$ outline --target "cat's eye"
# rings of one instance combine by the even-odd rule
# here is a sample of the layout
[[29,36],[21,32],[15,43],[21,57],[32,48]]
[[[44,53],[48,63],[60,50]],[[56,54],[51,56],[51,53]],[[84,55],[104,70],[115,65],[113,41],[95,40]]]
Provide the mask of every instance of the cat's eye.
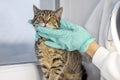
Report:
[[53,14],[49,14],[50,18],[52,15]]
[[42,12],[40,15],[41,16],[45,16]]

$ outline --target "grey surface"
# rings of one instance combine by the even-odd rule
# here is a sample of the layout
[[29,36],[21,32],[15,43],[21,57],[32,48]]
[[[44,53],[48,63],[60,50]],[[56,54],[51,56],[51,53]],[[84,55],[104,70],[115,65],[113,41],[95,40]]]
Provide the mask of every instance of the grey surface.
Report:
[[56,1],[57,0],[40,0],[40,9],[46,9],[55,10],[56,8],[56,3],[55,5]]
[[24,44],[26,43],[21,44],[23,43],[17,44],[9,44],[3,43],[1,44],[0,45],[0,65],[5,65],[19,63],[35,62],[37,61],[37,59],[34,52],[34,46],[30,44]]
[[83,64],[87,72],[87,76],[88,74],[87,79],[88,80],[100,80],[100,72],[98,68],[92,63],[88,63],[84,62],[81,64]]

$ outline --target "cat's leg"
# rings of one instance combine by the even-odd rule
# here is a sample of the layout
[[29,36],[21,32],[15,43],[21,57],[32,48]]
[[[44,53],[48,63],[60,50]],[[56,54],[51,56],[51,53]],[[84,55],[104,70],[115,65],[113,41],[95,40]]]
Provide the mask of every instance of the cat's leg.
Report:
[[52,63],[50,70],[50,73],[49,80],[59,80],[60,75],[63,73],[63,69],[65,65],[65,60],[62,55],[62,54],[66,54],[61,51],[57,50],[53,56]]
[[67,80],[65,76],[64,77],[64,72],[62,72],[61,75],[60,75],[58,80]]
[[[62,73],[62,69],[63,69],[63,63],[61,64],[61,61],[56,61],[56,62],[54,62],[53,66],[52,66],[47,61],[44,62],[44,59],[41,59],[42,61],[41,62],[43,62],[41,63],[42,70],[47,80],[58,80],[61,73]],[[42,63],[44,63],[43,65]],[[51,67],[50,67],[51,66]]]
[[49,80],[59,80],[59,78],[61,74],[63,71],[64,64],[62,60],[61,59],[59,60],[56,59],[55,63],[54,61],[53,64],[50,70]]
[[[63,79],[65,80],[82,80],[82,73],[74,73],[68,72],[70,73],[64,73]],[[84,80],[86,80],[85,78]],[[64,79],[64,78],[65,78],[66,79]]]
[[[73,51],[69,53],[68,62],[66,65],[64,70],[65,74],[64,74],[67,79],[70,80],[82,80],[82,76],[83,72],[81,61],[82,63],[82,58],[81,54],[77,51]],[[85,80],[85,79],[84,78],[84,80]]]
[[[49,80],[59,80],[60,76],[60,75],[62,72],[62,67],[53,67],[50,72],[49,76]],[[62,78],[61,80],[63,80]]]

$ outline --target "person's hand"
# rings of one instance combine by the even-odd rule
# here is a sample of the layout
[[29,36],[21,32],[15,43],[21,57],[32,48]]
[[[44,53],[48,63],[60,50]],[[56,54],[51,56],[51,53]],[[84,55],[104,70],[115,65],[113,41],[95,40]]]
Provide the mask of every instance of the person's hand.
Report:
[[67,21],[63,20],[61,20],[60,30],[59,28],[58,30],[45,27],[41,27],[41,26],[36,27],[37,33],[39,36],[44,37],[51,40],[52,41],[45,41],[45,44],[51,47],[61,49],[65,49],[69,51],[78,50],[81,52],[86,52],[91,42],[95,41],[95,40],[86,30],[79,26],[71,23]]

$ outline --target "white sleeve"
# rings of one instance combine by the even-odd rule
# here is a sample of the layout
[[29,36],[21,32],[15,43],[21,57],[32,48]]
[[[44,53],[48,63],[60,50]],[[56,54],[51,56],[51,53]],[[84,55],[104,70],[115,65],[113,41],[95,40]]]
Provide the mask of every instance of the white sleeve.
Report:
[[120,56],[117,52],[113,52],[111,53],[106,49],[102,47],[100,47],[96,52],[94,56],[93,55],[93,59],[92,62],[99,68],[101,72],[101,76],[105,78],[107,80],[120,80]]

